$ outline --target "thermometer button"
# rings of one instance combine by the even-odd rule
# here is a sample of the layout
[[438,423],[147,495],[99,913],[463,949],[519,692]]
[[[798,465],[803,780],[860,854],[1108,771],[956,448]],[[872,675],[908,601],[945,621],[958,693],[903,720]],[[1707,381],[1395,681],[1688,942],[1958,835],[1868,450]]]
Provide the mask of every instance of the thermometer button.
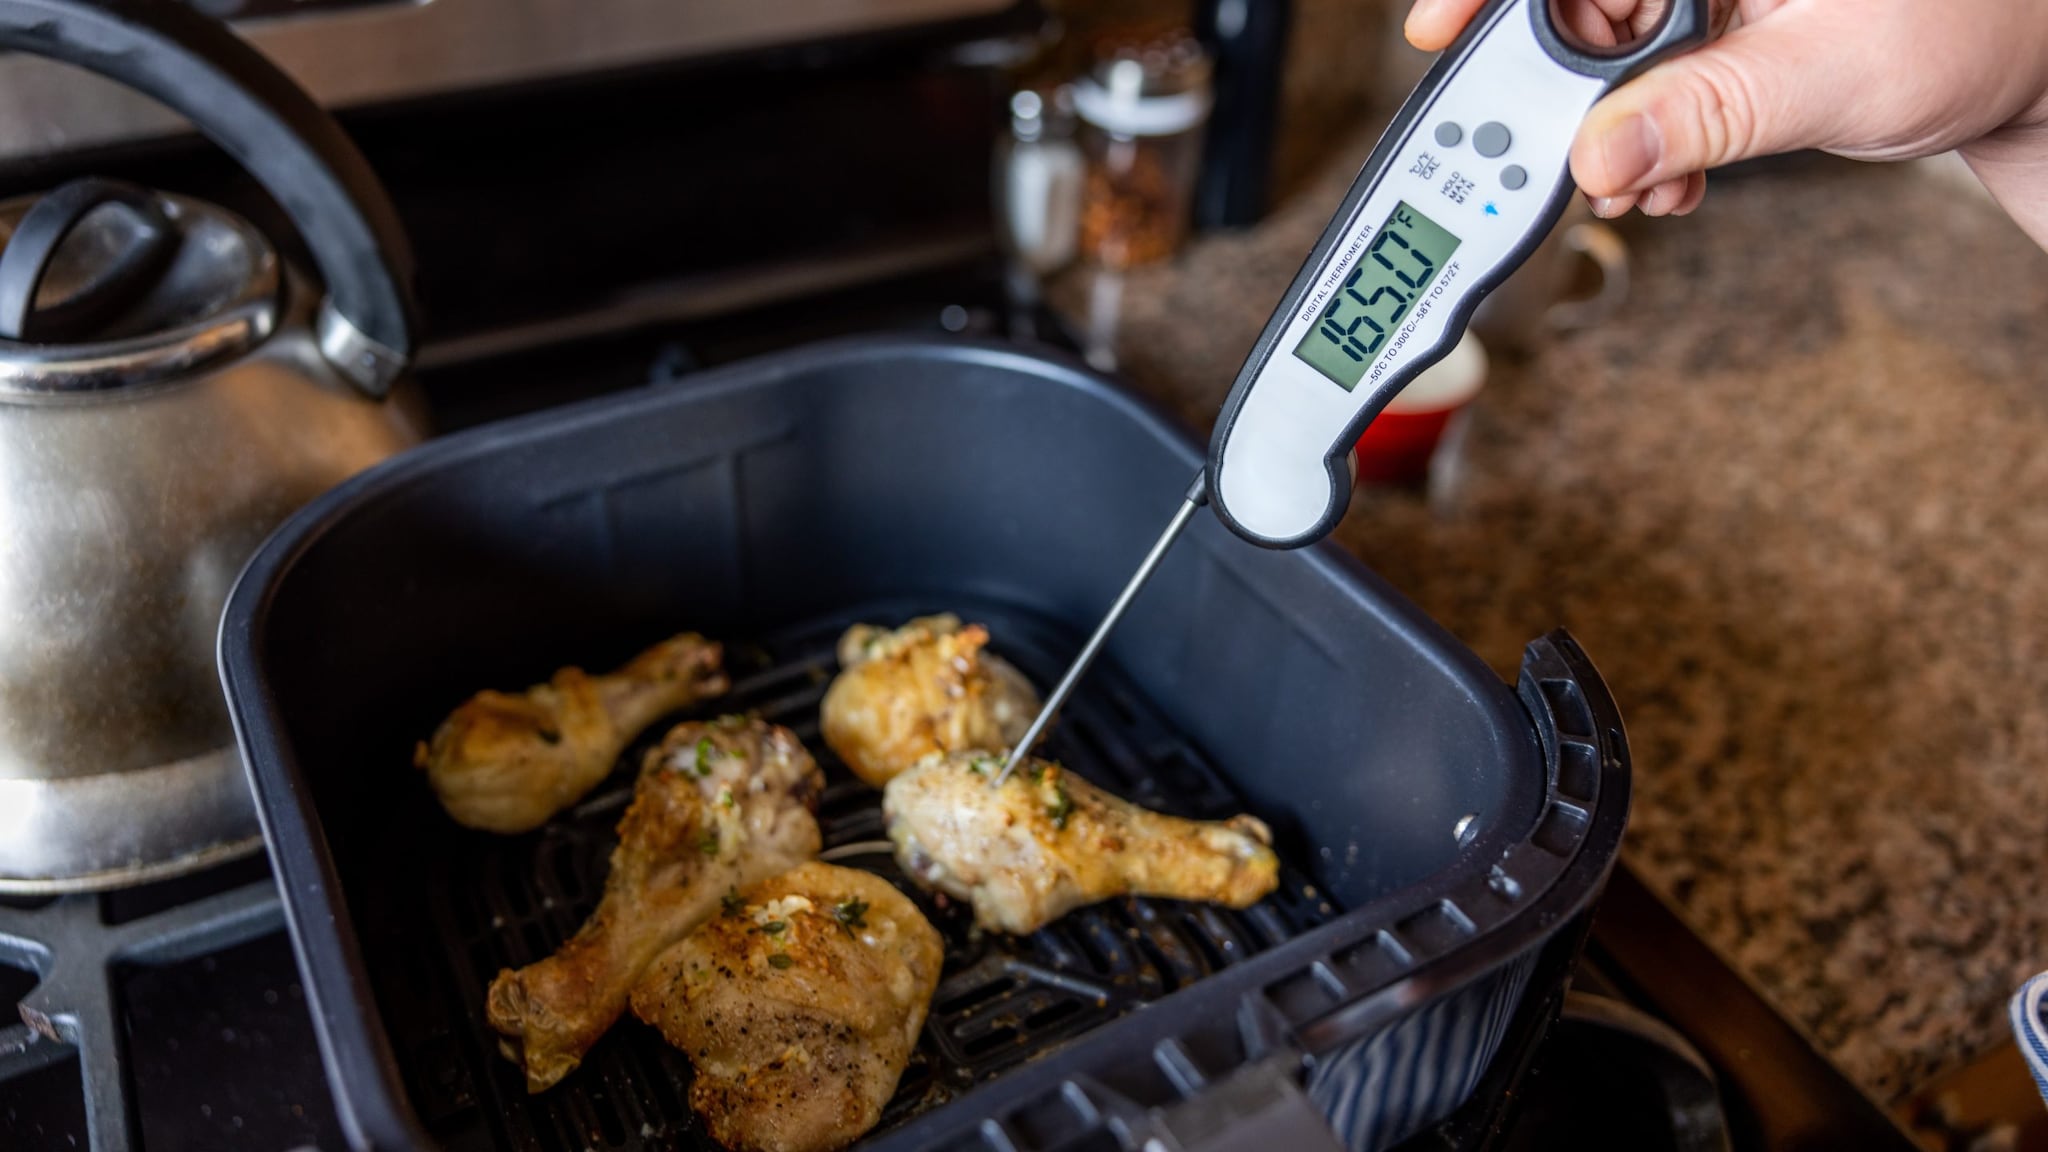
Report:
[[1435,130],[1434,137],[1439,146],[1449,148],[1457,146],[1463,140],[1463,129],[1457,122],[1446,121],[1439,124]]
[[1501,171],[1500,178],[1502,185],[1508,190],[1512,191],[1519,190],[1525,186],[1528,179],[1528,175],[1525,169],[1518,165],[1509,165]]
[[1510,147],[1512,140],[1511,131],[1504,125],[1497,122],[1488,122],[1480,126],[1474,133],[1473,140],[1474,146],[1481,155],[1488,158],[1495,158],[1504,154]]

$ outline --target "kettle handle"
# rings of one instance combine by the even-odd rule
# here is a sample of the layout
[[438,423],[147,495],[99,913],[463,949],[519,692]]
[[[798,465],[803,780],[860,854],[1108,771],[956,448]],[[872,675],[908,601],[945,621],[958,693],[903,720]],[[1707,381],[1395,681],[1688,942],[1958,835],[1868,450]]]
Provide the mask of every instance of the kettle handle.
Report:
[[318,319],[318,340],[323,356],[358,388],[381,397],[412,357],[414,330],[410,252],[393,206],[371,168],[337,122],[281,70],[222,24],[174,0],[0,0],[0,47],[69,63],[144,93],[183,115],[257,179],[288,215],[312,254],[327,288]]

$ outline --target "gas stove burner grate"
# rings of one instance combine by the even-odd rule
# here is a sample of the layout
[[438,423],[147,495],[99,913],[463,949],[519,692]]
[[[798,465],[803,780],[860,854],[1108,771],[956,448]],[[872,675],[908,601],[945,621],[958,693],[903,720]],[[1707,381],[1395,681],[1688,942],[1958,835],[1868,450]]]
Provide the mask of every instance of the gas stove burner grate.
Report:
[[[1290,866],[1274,896],[1243,912],[1166,900],[1122,899],[1080,910],[1026,939],[972,931],[970,909],[942,902],[906,883],[885,851],[855,847],[882,837],[879,795],[854,779],[818,737],[818,706],[836,666],[835,641],[853,618],[894,622],[914,613],[893,604],[805,629],[760,646],[728,648],[735,689],[714,711],[755,712],[796,732],[824,767],[829,782],[818,811],[827,849],[855,848],[836,862],[875,870],[912,894],[947,942],[946,964],[922,1043],[876,1131],[881,1132],[1152,1001],[1335,918],[1341,910]],[[631,771],[623,771],[598,795],[534,837],[469,839],[476,849],[438,853],[428,870],[432,926],[439,934],[439,980],[407,979],[406,992],[446,981],[457,1007],[432,1011],[384,981],[379,995],[415,1108],[430,1131],[454,1147],[481,1143],[542,1152],[713,1146],[686,1104],[690,1063],[651,1030],[627,1018],[593,1049],[577,1072],[550,1091],[531,1097],[481,1017],[485,989],[500,969],[539,961],[576,930],[600,897],[616,823],[631,794]],[[1079,774],[1148,807],[1190,817],[1221,818],[1243,808],[1194,750],[1106,669],[1101,669],[1067,707],[1046,751]],[[1058,640],[1024,617],[987,611],[972,614],[990,625],[1005,656],[1041,680],[1060,668]],[[621,760],[635,766],[666,725],[659,725]],[[396,941],[383,941],[372,955],[397,956]]]
[[[74,1061],[83,1085],[83,1111],[90,1152],[129,1152],[142,1147],[115,970],[129,966],[169,965],[219,952],[279,931],[284,923],[275,883],[258,868],[258,879],[166,908],[123,912],[124,895],[75,895],[44,902],[0,905],[0,965],[34,974],[37,983],[18,1000],[21,1022],[0,1027],[0,1085],[28,1081]],[[233,880],[249,870],[230,867],[218,873]]]

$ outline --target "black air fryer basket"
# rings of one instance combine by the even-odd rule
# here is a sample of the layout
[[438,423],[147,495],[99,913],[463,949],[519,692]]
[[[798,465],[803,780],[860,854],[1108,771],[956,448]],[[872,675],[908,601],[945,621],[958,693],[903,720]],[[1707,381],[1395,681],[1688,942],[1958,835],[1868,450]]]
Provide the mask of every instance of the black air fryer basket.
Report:
[[[1200,451],[1158,416],[1082,368],[1006,348],[889,338],[817,346],[447,438],[361,476],[307,509],[268,542],[241,579],[223,621],[221,664],[344,1126],[355,1147],[557,1150],[711,1147],[686,1105],[689,1064],[651,1029],[623,1019],[561,1086],[530,1098],[482,1019],[482,991],[495,972],[548,954],[594,906],[639,747],[592,797],[539,832],[506,838],[460,830],[441,813],[410,759],[413,744],[472,691],[543,681],[557,666],[610,667],[657,638],[688,628],[725,640],[736,688],[706,711],[756,710],[802,735],[832,780],[819,812],[828,847],[876,839],[880,807],[817,742],[816,710],[841,628],[945,609],[991,624],[997,649],[1047,686],[1116,592],[1200,466]],[[1612,700],[1576,644],[1560,633],[1531,644],[1515,688],[1354,561],[1330,547],[1277,554],[1242,544],[1205,515],[1179,543],[1055,728],[1048,752],[1093,781],[1156,809],[1207,818],[1249,810],[1272,826],[1286,869],[1281,890],[1246,912],[1157,900],[1111,900],[1022,939],[968,933],[960,910],[921,899],[949,948],[923,1044],[866,1149],[1012,1152],[1279,1147],[1384,1149],[1446,1116],[1473,1094],[1506,1033],[1547,1003],[1617,850],[1628,801],[1627,751]],[[901,882],[885,855],[852,859]]]

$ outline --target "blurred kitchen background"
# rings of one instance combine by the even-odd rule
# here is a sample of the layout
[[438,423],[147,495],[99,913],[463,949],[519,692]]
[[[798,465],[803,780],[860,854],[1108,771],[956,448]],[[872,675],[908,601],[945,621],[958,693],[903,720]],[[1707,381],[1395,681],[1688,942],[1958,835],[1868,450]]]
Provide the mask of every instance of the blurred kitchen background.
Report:
[[[1576,634],[1613,684],[1635,751],[1636,796],[1624,863],[1595,931],[1582,984],[1673,1028],[1718,1081],[1735,1147],[2048,1148],[2048,1132],[2005,1021],[2007,997],[2048,961],[2048,566],[2048,261],[1951,159],[1882,167],[1800,155],[1716,175],[1704,207],[1687,219],[1596,222],[1579,210],[1480,323],[1476,344],[1389,426],[1338,540],[1511,678],[1525,640],[1561,623]],[[561,61],[524,72],[482,52],[379,51],[370,30],[391,5],[207,0],[337,111],[391,189],[419,257],[426,334],[418,374],[440,430],[658,380],[801,339],[876,328],[918,328],[1063,344],[1204,433],[1252,341],[1426,59],[1399,39],[1400,0],[704,4],[688,26],[569,37]],[[164,114],[86,78],[14,56],[0,61],[0,194],[33,193],[90,170],[205,197],[289,235],[249,182]],[[120,1049],[136,1061],[125,1114],[154,1133],[185,1061],[219,1060],[205,1090],[233,1094],[234,1068],[297,1079],[278,1141],[333,1142],[307,1040],[290,1022],[296,979],[275,920],[254,914],[234,962],[251,965],[267,1047],[208,1039],[201,1055],[167,1056],[149,1026],[219,1032],[235,982],[205,970],[125,968]],[[39,1069],[33,1092],[0,1090],[0,1146],[59,1147],[82,1132],[87,1103],[39,1104],[78,1079],[76,1063]],[[141,1146],[225,1147],[240,1136],[209,1111],[199,1136]],[[1565,1076],[1536,1056],[1531,1100]],[[138,917],[188,898],[151,887]],[[34,978],[0,975],[7,995],[33,998]],[[587,21],[658,5],[589,5]],[[65,904],[10,896],[25,917]]]

